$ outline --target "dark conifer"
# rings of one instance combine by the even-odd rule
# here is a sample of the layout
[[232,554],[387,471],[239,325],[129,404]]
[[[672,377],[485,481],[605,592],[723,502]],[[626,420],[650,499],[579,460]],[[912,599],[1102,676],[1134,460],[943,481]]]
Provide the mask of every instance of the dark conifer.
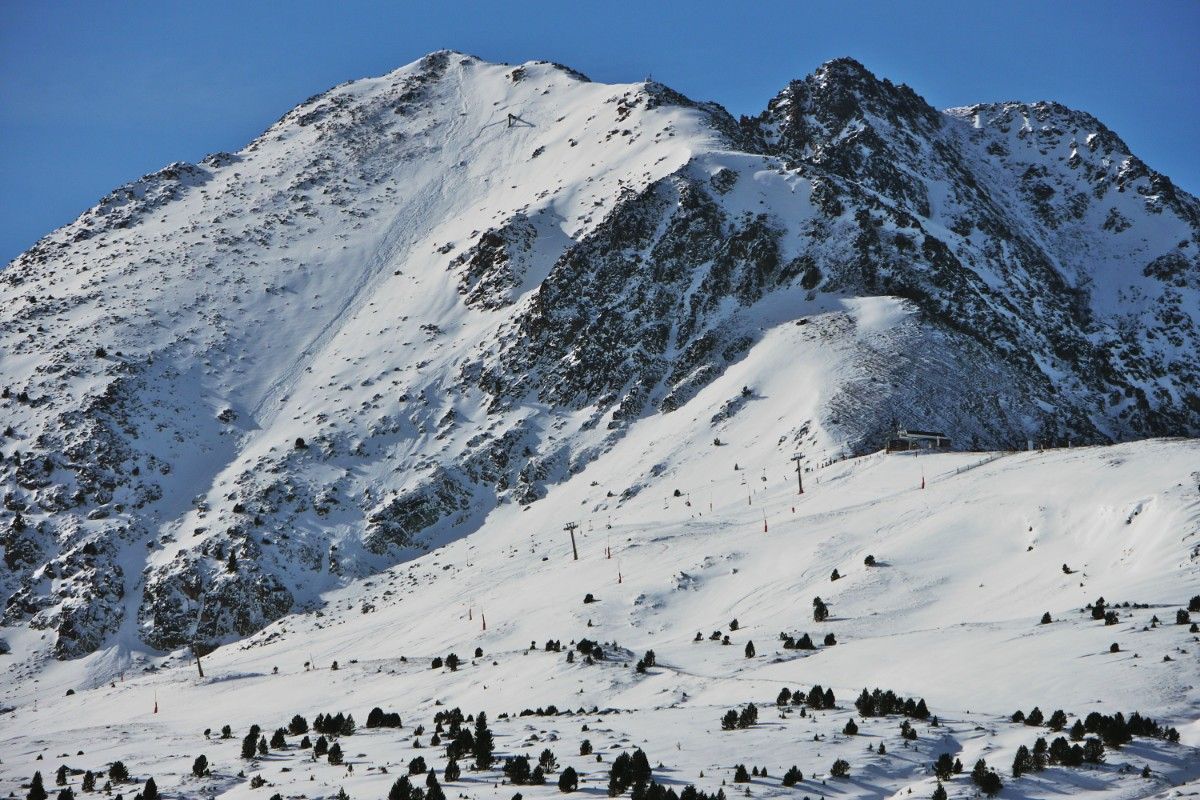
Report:
[[484,712],[480,712],[477,716],[475,726],[475,731],[473,739],[473,754],[475,758],[475,764],[478,769],[485,769],[491,766],[493,759],[494,740],[491,732],[487,727],[487,720]]
[[27,800],[48,800],[48,794],[45,789],[43,783],[43,779],[40,771],[35,771],[30,785],[30,789],[27,795]]
[[257,733],[251,732],[244,737],[241,747],[241,757],[244,759],[252,759],[256,756],[258,739]]
[[1025,745],[1020,745],[1014,758],[1012,769],[1013,778],[1018,778],[1022,775],[1033,770],[1033,759],[1028,749]]

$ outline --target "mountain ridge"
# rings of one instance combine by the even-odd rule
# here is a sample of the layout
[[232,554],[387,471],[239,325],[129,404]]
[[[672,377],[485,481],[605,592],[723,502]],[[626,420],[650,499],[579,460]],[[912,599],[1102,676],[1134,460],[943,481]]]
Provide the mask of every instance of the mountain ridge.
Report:
[[[873,450],[896,420],[938,425],[972,448],[1022,447],[1027,439],[1090,442],[1200,433],[1200,202],[1140,162],[1098,119],[1054,104],[984,104],[939,113],[906,86],[878,79],[855,60],[838,59],[786,87],[758,117],[740,119],[653,82],[608,86],[546,61],[504,66],[441,50],[381,77],[343,83],[298,105],[236,154],[212,154],[196,165],[176,163],[119,188],[1,271],[4,403],[13,431],[2,444],[5,625],[54,631],[53,655],[68,659],[114,644],[171,651],[198,635],[212,645],[249,635],[290,611],[319,606],[321,593],[480,529],[499,506],[533,504],[616,446],[635,424],[676,413],[697,414],[696,443],[719,440],[721,427],[755,403],[753,385],[711,407],[697,397],[786,325],[827,346],[803,351],[795,414],[779,420],[779,442],[807,450]],[[627,503],[656,482],[660,463],[645,463],[616,494]]]

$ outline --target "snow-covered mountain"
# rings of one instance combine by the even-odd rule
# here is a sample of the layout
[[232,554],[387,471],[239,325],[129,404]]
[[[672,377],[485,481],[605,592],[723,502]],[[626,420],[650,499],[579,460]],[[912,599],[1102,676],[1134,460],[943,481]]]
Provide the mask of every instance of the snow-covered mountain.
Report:
[[[1052,103],[998,103],[937,112],[915,93],[842,58],[787,86],[758,117],[738,119],[656,83],[600,85],[559,64],[500,65],[441,51],[379,78],[349,82],[300,104],[242,151],[171,166],[120,188],[0,270],[1,592],[13,698],[33,699],[32,675],[62,675],[71,687],[96,686],[196,639],[203,650],[261,632],[286,642],[335,596],[382,611],[400,600],[369,587],[419,574],[395,567],[432,550],[461,583],[396,607],[398,636],[433,649],[455,646],[444,615],[462,615],[470,593],[533,593],[527,602],[547,603],[536,558],[569,519],[616,520],[622,547],[657,553],[610,635],[626,641],[699,571],[720,569],[761,514],[753,491],[777,490],[771,514],[782,514],[792,452],[803,452],[811,481],[834,459],[876,451],[895,422],[945,430],[962,450],[1022,448],[1029,439],[1063,446],[1200,434],[1200,202],[1142,163],[1096,118]],[[1052,562],[1132,557],[1146,575],[1132,578],[1114,561],[1105,586],[1054,575],[1015,613],[1012,579],[991,562],[978,608],[917,601],[896,631],[941,630],[955,615],[979,622],[1078,607],[1099,593],[1137,602],[1184,603],[1195,569],[1197,451],[1191,443],[1152,443],[1064,456],[1063,472],[1005,473],[1024,504],[987,506],[1032,545],[1039,520],[1057,520]],[[806,605],[828,565],[860,563],[877,534],[905,518],[920,536],[969,535],[990,490],[985,480],[942,500],[958,506],[944,513],[858,504],[900,485],[870,483],[858,465],[821,484],[830,506],[795,517],[794,534],[845,520],[833,553],[780,550],[800,571],[762,601],[775,612]],[[929,582],[874,580],[915,597],[967,569],[900,541],[888,548],[922,567]],[[1136,490],[1081,491],[1076,483],[1127,459],[1151,476]],[[1145,508],[1168,508],[1162,540],[1123,544],[1125,518]],[[1146,708],[1179,717],[1197,708],[1194,688],[1170,690],[1146,684]],[[740,605],[730,596],[694,615],[670,616],[677,635]],[[695,529],[726,537],[685,556],[663,544]],[[520,624],[485,649],[544,636]],[[981,459],[964,454],[929,463],[943,472]],[[1073,528],[1078,513],[1099,526],[1092,539]],[[727,504],[723,523],[698,515]]]

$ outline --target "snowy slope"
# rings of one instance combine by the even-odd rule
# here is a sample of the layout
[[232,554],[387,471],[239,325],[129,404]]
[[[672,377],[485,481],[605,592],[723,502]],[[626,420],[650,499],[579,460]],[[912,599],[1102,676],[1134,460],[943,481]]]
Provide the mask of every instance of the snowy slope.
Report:
[[[943,111],[843,58],[788,86],[758,118],[738,120],[658,84],[601,85],[556,64],[497,65],[442,51],[382,77],[343,84],[298,106],[242,151],[175,165],[123,187],[0,271],[0,473],[4,667],[13,746],[32,757],[34,737],[78,725],[66,704],[43,734],[30,704],[89,702],[101,721],[135,713],[127,692],[172,691],[191,709],[204,689],[181,665],[133,680],[147,665],[176,664],[192,639],[210,651],[223,715],[280,716],[322,680],[296,664],[383,658],[384,676],[409,654],[412,688],[345,675],[348,707],[384,701],[424,715],[434,686],[423,661],[463,643],[487,607],[486,652],[516,654],[532,640],[581,638],[588,619],[636,653],[652,645],[670,672],[581,684],[589,704],[644,708],[676,701],[713,720],[711,704],[771,699],[796,663],[767,664],[779,631],[802,632],[813,593],[832,600],[839,645],[818,655],[840,697],[866,683],[924,695],[946,711],[1057,703],[1081,713],[1118,680],[1130,705],[1170,721],[1195,745],[1195,655],[1159,662],[1191,640],[1171,626],[1144,633],[1154,657],[1108,657],[1112,629],[1086,623],[1076,610],[1096,598],[1154,604],[1126,624],[1155,613],[1168,623],[1196,589],[1196,448],[1183,440],[1007,456],[952,478],[953,471],[988,457],[978,452],[921,459],[872,455],[893,423],[946,428],[961,450],[1023,447],[1026,439],[1074,445],[1200,433],[1200,203],[1145,166],[1094,117],[1049,103],[1006,103]],[[740,647],[720,648],[683,671],[695,633],[723,628],[731,614],[753,625],[760,659],[744,664]],[[556,658],[546,674],[497,665],[519,705],[568,704],[546,681],[578,679]],[[157,727],[127,719],[128,747],[195,734],[198,716]],[[790,456],[803,451],[813,489],[792,512]],[[584,560],[565,566],[563,523],[581,519]],[[454,702],[499,710],[463,669]],[[876,788],[906,786],[906,776],[885,769]],[[1073,667],[1082,659],[1107,665],[1084,681]],[[262,686],[267,661],[281,668],[277,691]],[[1102,784],[1105,796],[1140,796],[1141,788]],[[945,666],[930,674],[929,654],[946,648]],[[1031,626],[1047,610],[1064,625]],[[597,560],[602,532],[615,558]],[[387,653],[352,652],[383,639]],[[930,488],[914,495],[923,462]],[[862,570],[868,552],[889,566]]]
[[[382,797],[410,758],[422,756],[440,771],[446,759],[428,740],[436,710],[488,711],[503,755],[551,749],[602,788],[616,748],[644,747],[661,778],[715,791],[739,763],[767,766],[771,779],[755,780],[754,795],[791,796],[778,780],[793,763],[810,779],[796,791],[859,797],[932,792],[931,761],[946,750],[970,767],[980,756],[1005,773],[1005,796],[1149,797],[1200,775],[1196,635],[1173,623],[1175,611],[1197,587],[1200,461],[1196,442],[1168,441],[1011,454],[868,455],[810,471],[800,497],[783,449],[761,444],[787,400],[767,385],[760,414],[739,416],[721,430],[729,444],[715,449],[687,439],[687,427],[629,438],[526,512],[511,505],[496,512],[478,534],[329,595],[323,612],[283,618],[241,644],[206,656],[201,680],[186,655],[118,664],[99,655],[50,665],[34,680],[6,680],[3,746],[7,786],[59,764],[100,770],[114,758],[180,796],[258,797],[245,781],[260,774],[286,796],[331,797],[344,785],[351,797]],[[1013,781],[1007,771],[1017,747],[1052,732],[1006,721],[1010,712],[1038,707],[1078,715],[1140,711],[1181,730],[1181,745],[1143,738],[1108,754],[1104,767],[1055,768]],[[295,746],[250,764],[238,756],[239,739],[253,722],[269,733],[291,716],[353,712],[361,732],[341,742],[355,771],[314,762]],[[899,717],[861,719],[850,704],[864,685],[925,698],[941,726],[918,722],[915,743],[899,738]],[[782,687],[809,689],[814,683],[834,688],[840,708],[781,720],[771,706]],[[607,493],[623,487],[647,454],[668,464],[659,490],[619,503]],[[584,637],[604,643],[607,659],[590,665],[541,648],[548,639],[572,645]],[[720,715],[749,701],[761,704],[761,723],[748,731],[720,732]],[[471,797],[509,797],[513,787],[494,786],[496,772],[464,772]],[[375,705],[402,713],[402,731],[361,731],[366,712]],[[600,715],[497,719],[546,706],[611,709]],[[1116,626],[1094,621],[1084,607],[1101,595],[1120,612]],[[815,651],[782,650],[779,634],[812,635]],[[184,778],[199,753],[208,755],[214,778]],[[465,658],[458,672],[430,668],[431,659],[454,652]],[[573,561],[562,521],[578,520],[580,561]],[[811,598],[821,596],[833,612],[823,624],[812,619]],[[589,738],[606,763],[575,757],[581,739]],[[853,766],[849,782],[827,777],[838,756]],[[649,648],[658,664],[641,676],[630,667]],[[14,638],[15,656],[38,645],[31,632]],[[199,735],[225,723],[237,734],[226,741]],[[852,716],[862,724],[857,738],[840,733]],[[950,782],[951,792],[969,796],[964,775]],[[731,637],[730,647],[708,639],[714,629]],[[890,755],[867,753],[882,741]]]

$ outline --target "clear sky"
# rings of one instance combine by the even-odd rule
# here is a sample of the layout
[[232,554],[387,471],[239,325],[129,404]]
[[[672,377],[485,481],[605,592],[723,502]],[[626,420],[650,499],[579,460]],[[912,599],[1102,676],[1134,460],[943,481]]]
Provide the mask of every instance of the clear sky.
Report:
[[831,57],[852,55],[881,77],[908,84],[938,108],[986,101],[1051,99],[1092,113],[1123,137],[1137,155],[1193,193],[1200,193],[1200,1],[1165,2],[900,2],[653,2],[633,0],[532,2],[337,2],[246,0],[238,2],[0,2],[0,265],[51,230],[68,222],[114,187],[176,160],[197,161],[210,151],[237,150],[295,104],[341,81],[387,72],[440,47],[466,51],[492,61],[554,60],[602,81],[637,81],[649,75],[696,99],[719,101],[735,114],[756,113],[791,78],[802,77]]

